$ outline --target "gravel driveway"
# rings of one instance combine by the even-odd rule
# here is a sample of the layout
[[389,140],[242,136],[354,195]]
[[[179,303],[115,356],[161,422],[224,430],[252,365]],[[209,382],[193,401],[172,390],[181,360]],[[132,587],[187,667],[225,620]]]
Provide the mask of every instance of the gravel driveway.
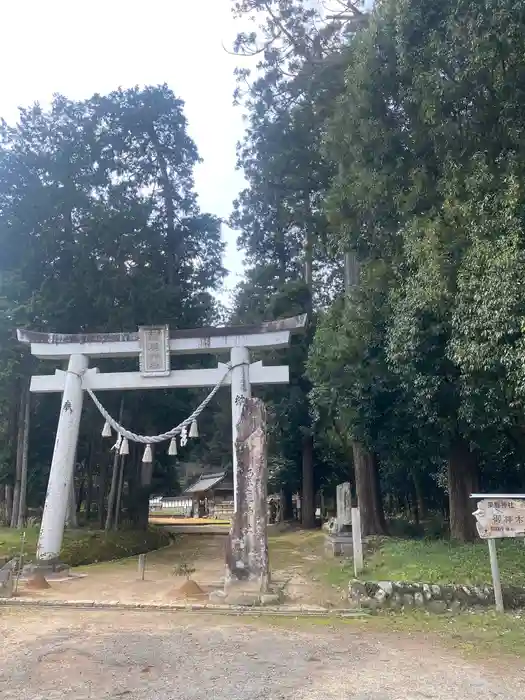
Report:
[[274,627],[237,618],[153,613],[65,611],[48,609],[40,611],[0,610],[0,699],[5,700],[52,700],[59,698],[85,699],[124,698],[128,700],[283,700],[291,698],[302,700],[481,700],[489,699],[516,700],[525,696],[525,675],[502,669],[483,670],[481,666],[468,663],[429,641],[353,632],[351,627],[331,630],[323,626],[294,629],[294,622]]

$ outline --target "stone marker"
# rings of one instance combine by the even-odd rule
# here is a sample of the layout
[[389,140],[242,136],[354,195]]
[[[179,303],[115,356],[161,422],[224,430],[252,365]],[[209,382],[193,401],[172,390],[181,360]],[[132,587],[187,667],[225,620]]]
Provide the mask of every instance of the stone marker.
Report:
[[349,482],[344,482],[337,485],[336,490],[337,525],[339,532],[348,531],[352,523],[351,491],[351,486]]
[[142,553],[143,554],[139,554],[138,561],[138,573],[141,580],[144,581],[145,577],[146,561],[146,554]]
[[325,543],[325,550],[335,556],[351,557],[353,554],[353,545],[351,532],[352,518],[351,495],[351,486],[349,482],[340,483],[336,488],[336,517],[329,527]]
[[237,427],[236,455],[237,459],[237,503],[226,548],[226,565],[225,592],[226,596],[237,595],[242,591],[244,595],[258,597],[269,592],[270,574],[267,535],[267,455],[266,432],[266,412],[263,402],[254,398],[245,398],[243,402],[240,420]]
[[364,569],[363,555],[362,540],[361,525],[360,508],[351,508],[352,524],[352,544],[354,567],[354,573],[356,577]]

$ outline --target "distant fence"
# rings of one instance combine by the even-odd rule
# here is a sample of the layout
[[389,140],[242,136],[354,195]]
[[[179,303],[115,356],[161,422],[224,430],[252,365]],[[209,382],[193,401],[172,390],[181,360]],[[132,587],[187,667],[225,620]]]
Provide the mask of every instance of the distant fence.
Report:
[[185,517],[190,517],[192,511],[193,503],[192,499],[185,497],[167,497],[159,499],[152,499],[150,502],[150,512],[163,511],[169,511],[170,515]]

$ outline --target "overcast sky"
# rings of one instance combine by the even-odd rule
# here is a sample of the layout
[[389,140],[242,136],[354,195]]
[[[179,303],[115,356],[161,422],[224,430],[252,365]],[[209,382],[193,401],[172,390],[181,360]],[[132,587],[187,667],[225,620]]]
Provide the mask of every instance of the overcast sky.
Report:
[[[230,46],[239,26],[230,13],[231,0],[2,0],[0,7],[2,38],[0,42],[0,115],[11,122],[17,118],[17,106],[25,106],[37,100],[45,105],[56,91],[72,99],[89,97],[95,92],[106,93],[120,86],[167,83],[185,102],[190,134],[196,142],[204,162],[195,170],[196,184],[202,209],[222,217],[229,216],[232,202],[243,184],[242,175],[235,170],[235,146],[243,131],[241,110],[232,106],[234,83],[233,71],[239,60],[224,51],[223,45]],[[227,251],[224,265],[231,271],[226,286],[231,289],[242,272],[242,256],[236,250],[234,233],[224,228]]]

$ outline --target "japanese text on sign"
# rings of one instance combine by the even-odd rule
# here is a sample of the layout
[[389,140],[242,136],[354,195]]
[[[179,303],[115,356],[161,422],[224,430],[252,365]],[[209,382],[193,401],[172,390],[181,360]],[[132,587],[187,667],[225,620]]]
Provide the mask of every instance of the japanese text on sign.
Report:
[[525,536],[525,500],[509,499],[485,499],[477,503],[477,509],[473,514],[476,519],[476,523],[479,536],[484,539],[491,538],[516,537]]
[[158,327],[143,327],[139,329],[140,345],[140,369],[142,374],[162,376],[169,374],[170,370],[169,339],[169,330],[167,326],[162,326]]

